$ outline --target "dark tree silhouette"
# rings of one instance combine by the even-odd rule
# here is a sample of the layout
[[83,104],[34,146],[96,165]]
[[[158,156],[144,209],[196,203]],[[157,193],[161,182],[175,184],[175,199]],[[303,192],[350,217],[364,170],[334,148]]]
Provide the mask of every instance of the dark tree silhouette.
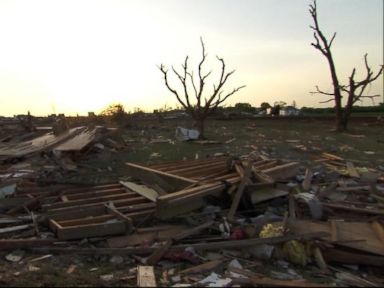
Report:
[[[198,66],[198,85],[195,84],[193,72],[188,69],[188,56],[186,56],[182,69],[182,73],[178,72],[173,66],[172,70],[180,81],[182,85],[183,91],[181,93],[171,87],[168,77],[168,71],[162,63],[159,67],[160,71],[163,72],[165,84],[169,91],[173,93],[179,102],[190,116],[194,119],[196,127],[200,133],[200,138],[205,138],[204,133],[204,126],[206,118],[222,103],[245,86],[241,86],[233,89],[232,91],[225,94],[223,93],[222,89],[227,80],[235,71],[226,72],[226,68],[224,60],[222,58],[216,57],[221,64],[221,74],[218,83],[213,85],[213,90],[208,97],[204,97],[203,93],[206,83],[208,77],[212,71],[205,74],[202,71],[203,65],[206,59],[205,47],[202,38],[200,38],[202,47],[202,59]],[[189,92],[193,90],[194,98],[193,100]]]
[[[355,80],[356,68],[353,68],[347,85],[340,84],[336,71],[336,68],[332,54],[331,49],[332,44],[336,36],[335,32],[329,42],[320,29],[318,19],[316,0],[312,3],[309,10],[314,22],[314,26],[310,26],[314,31],[315,43],[311,43],[311,45],[321,52],[327,60],[331,75],[333,87],[333,92],[325,92],[321,90],[316,85],[316,91],[310,93],[316,93],[330,96],[330,99],[329,99],[320,103],[332,102],[332,100],[335,104],[336,118],[336,130],[340,132],[348,130],[348,124],[352,110],[353,105],[358,101],[362,101],[363,98],[372,98],[377,97],[381,95],[365,95],[364,93],[369,84],[375,81],[383,71],[383,64],[377,73],[374,73],[368,65],[367,54],[364,55],[364,60],[366,72],[365,78],[359,81]],[[343,107],[343,96],[346,96],[346,102]]]

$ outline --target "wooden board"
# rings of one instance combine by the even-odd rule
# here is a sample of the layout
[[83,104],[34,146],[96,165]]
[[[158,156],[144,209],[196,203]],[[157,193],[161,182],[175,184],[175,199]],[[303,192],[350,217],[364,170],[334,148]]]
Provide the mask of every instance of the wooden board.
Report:
[[261,202],[288,195],[288,191],[272,188],[262,188],[259,190],[251,189],[253,190],[249,191],[246,188],[246,193],[250,195],[252,204],[256,204]]
[[[370,223],[364,222],[347,222],[337,221],[335,223],[337,227],[337,237],[333,236],[337,241],[333,243],[338,245],[356,249],[362,251],[368,252],[384,256],[384,245],[373,230]],[[328,232],[332,236],[332,228],[331,224],[320,222],[301,220],[297,220],[288,223],[288,228],[295,233],[310,232]],[[331,241],[331,237],[325,237],[324,240]]]
[[[162,181],[156,181],[158,185],[162,188],[167,192],[175,191],[174,189],[182,189],[188,186],[197,182],[199,182],[195,180],[191,179],[172,174],[157,170],[153,169],[147,167],[132,163],[126,163],[128,170],[127,172],[128,174],[138,178],[144,182],[148,182],[153,183],[153,179],[151,182],[151,178],[155,178],[152,176],[154,175]],[[171,191],[168,190],[172,189]]]
[[144,245],[149,245],[157,241],[164,241],[187,230],[187,226],[171,225],[161,226],[137,229],[135,233],[128,235],[113,237],[108,238],[107,242],[109,247],[114,248],[121,248],[129,246]]
[[140,287],[156,287],[156,280],[153,266],[138,266],[137,269],[137,286]]
[[153,189],[144,185],[139,185],[135,183],[127,181],[120,181],[121,184],[129,189],[142,196],[148,199],[153,202],[157,202],[156,201],[159,195],[156,190]]
[[117,235],[126,233],[126,225],[124,222],[116,220],[115,222],[110,222],[90,224],[84,225],[64,227],[57,227],[56,230],[58,239],[63,240],[83,239],[83,238],[104,236],[111,235]]
[[293,176],[297,175],[297,174],[299,170],[299,163],[295,162],[291,162],[286,164],[275,166],[275,167],[262,170],[262,172],[275,180],[275,181],[280,180],[286,180],[293,177]]
[[231,205],[230,210],[228,213],[228,218],[230,221],[234,220],[234,216],[236,212],[242,196],[244,191],[245,186],[249,180],[251,174],[252,168],[252,164],[250,161],[244,171],[244,177],[241,178],[241,181],[237,190],[234,198]]

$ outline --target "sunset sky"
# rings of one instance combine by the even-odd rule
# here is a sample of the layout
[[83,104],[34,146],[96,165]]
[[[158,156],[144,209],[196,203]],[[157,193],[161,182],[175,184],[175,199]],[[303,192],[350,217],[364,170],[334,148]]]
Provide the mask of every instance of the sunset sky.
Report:
[[[0,115],[24,114],[29,110],[32,115],[44,115],[63,112],[67,115],[84,115],[89,111],[99,112],[109,103],[123,103],[128,111],[138,106],[148,112],[165,105],[176,106],[176,99],[164,86],[162,75],[156,66],[162,63],[167,66],[181,67],[186,55],[190,56],[190,67],[196,68],[201,56],[200,35],[204,40],[208,56],[205,71],[220,69],[216,54],[224,59],[229,70],[237,69],[225,87],[227,91],[242,85],[248,86],[228,100],[227,105],[245,101],[257,107],[262,102],[286,101],[290,105],[294,100],[299,107],[306,106],[325,107],[319,101],[328,99],[320,95],[314,96],[309,93],[318,85],[325,91],[331,91],[331,82],[326,59],[310,45],[314,32],[308,27],[313,23],[307,8],[311,1],[301,0],[113,0],[99,1],[95,0],[35,1],[0,0]],[[340,81],[345,84],[353,68],[357,67],[358,75],[364,71],[363,56],[367,52],[370,65],[375,72],[383,62],[383,0],[318,0],[318,14],[320,27],[329,38],[336,30],[337,35],[333,45],[334,56]],[[370,94],[383,94],[383,76],[368,89]],[[213,74],[207,87],[209,93],[212,88],[213,81],[217,81],[217,74]],[[176,79],[172,79],[174,88],[179,87]],[[384,101],[382,96],[376,100],[376,104]],[[373,104],[367,100],[364,105]]]

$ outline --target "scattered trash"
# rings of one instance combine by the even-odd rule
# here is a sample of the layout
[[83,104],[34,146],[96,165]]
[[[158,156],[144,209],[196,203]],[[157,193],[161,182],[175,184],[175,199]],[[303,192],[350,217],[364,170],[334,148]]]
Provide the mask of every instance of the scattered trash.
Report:
[[225,287],[231,283],[233,279],[229,278],[220,278],[222,277],[214,272],[212,272],[209,276],[198,282],[199,284],[203,284],[206,287]]
[[107,274],[103,275],[100,275],[100,279],[104,281],[112,281],[114,279],[114,275],[112,274]]
[[180,127],[177,127],[176,130],[175,135],[176,139],[180,141],[195,140],[199,138],[199,134],[201,134],[196,130],[192,129],[188,129]]
[[76,270],[77,266],[73,264],[71,264],[66,271],[67,274],[71,274],[72,273]]
[[122,264],[124,262],[124,258],[123,257],[118,255],[115,255],[111,257],[109,261],[110,263],[115,264]]
[[7,261],[14,262],[19,262],[24,258],[25,252],[22,250],[16,250],[11,253],[6,255],[5,258]]

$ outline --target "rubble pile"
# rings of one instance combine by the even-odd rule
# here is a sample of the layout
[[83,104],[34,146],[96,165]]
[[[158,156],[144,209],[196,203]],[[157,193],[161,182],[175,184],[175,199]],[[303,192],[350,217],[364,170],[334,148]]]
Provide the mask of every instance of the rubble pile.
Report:
[[[170,162],[147,166],[126,162],[126,173],[122,179],[101,184],[90,185],[41,181],[41,171],[34,171],[29,161],[14,163],[14,159],[33,159],[33,156],[43,152],[52,154],[50,163],[68,172],[77,170],[76,161],[80,154],[91,149],[124,149],[124,145],[97,133],[101,128],[76,127],[56,135],[50,132],[29,140],[1,142],[0,155],[3,164],[0,169],[0,250],[7,251],[6,260],[18,262],[22,253],[36,253],[51,257],[58,254],[93,255],[111,255],[111,263],[120,263],[124,257],[133,258],[136,286],[196,286],[223,287],[237,285],[300,287],[339,286],[379,286],[384,284],[384,278],[373,271],[384,266],[384,232],[383,228],[384,172],[355,166],[351,162],[329,153],[322,153],[313,168],[298,162],[286,162],[268,157],[255,151],[247,155],[237,157],[228,155]],[[106,274],[104,278],[108,281],[113,275]]]

